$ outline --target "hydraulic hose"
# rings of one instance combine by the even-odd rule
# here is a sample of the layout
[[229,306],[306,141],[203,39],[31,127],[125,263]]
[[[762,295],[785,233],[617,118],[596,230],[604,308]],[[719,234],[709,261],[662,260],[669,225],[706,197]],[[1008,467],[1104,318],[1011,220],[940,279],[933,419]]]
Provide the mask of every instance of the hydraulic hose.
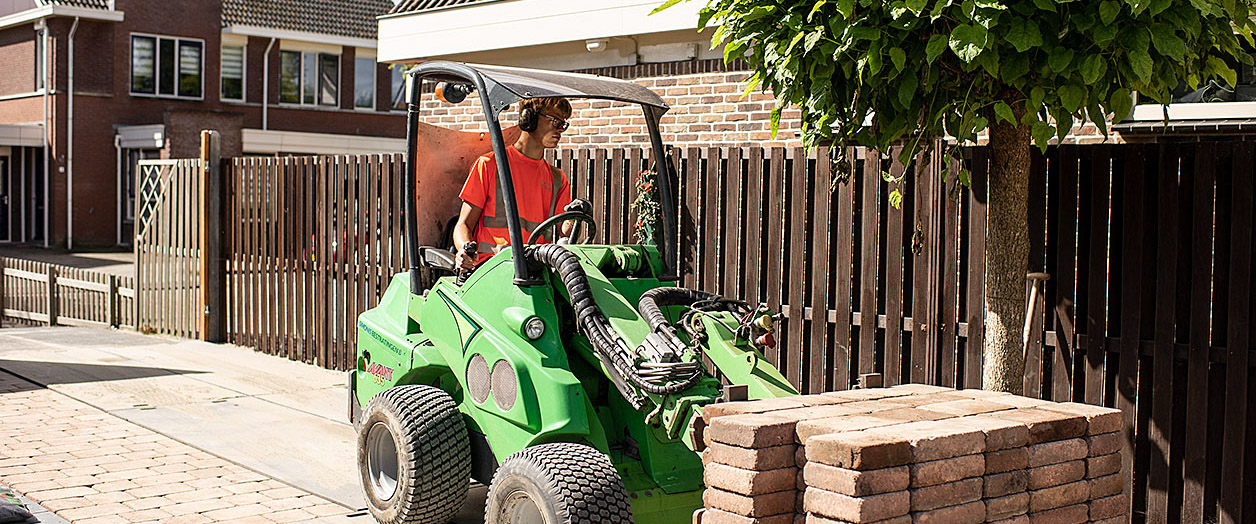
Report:
[[[644,378],[632,362],[632,351],[612,328],[596,303],[585,273],[577,256],[558,244],[544,244],[530,249],[528,253],[530,257],[554,269],[568,291],[579,329],[588,339],[601,358],[611,364],[609,371],[626,379],[638,388],[647,392],[660,395],[674,394],[692,387],[700,377],[700,372],[696,372],[684,381],[666,385],[654,384]],[[619,387],[621,392],[629,402],[640,410],[641,404],[632,391]]]
[[659,331],[674,332],[662,310],[663,306],[682,305],[691,305],[700,301],[711,301],[724,300],[719,295],[691,289],[675,287],[660,287],[645,292],[641,297],[638,304],[638,311],[646,320],[652,330]]

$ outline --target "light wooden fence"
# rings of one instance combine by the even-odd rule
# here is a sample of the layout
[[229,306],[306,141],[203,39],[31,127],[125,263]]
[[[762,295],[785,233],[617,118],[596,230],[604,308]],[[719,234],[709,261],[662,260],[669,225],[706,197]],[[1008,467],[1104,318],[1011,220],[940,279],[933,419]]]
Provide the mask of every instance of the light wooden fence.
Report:
[[136,283],[139,299],[137,306],[137,321],[140,331],[164,333],[191,338],[199,336],[201,313],[198,307],[200,288],[200,209],[202,202],[200,193],[201,161],[197,159],[175,160],[141,160],[137,174],[137,211],[134,242],[136,258]]
[[31,324],[135,328],[135,286],[133,277],[112,275],[85,269],[15,258],[0,257],[0,308],[5,319]]

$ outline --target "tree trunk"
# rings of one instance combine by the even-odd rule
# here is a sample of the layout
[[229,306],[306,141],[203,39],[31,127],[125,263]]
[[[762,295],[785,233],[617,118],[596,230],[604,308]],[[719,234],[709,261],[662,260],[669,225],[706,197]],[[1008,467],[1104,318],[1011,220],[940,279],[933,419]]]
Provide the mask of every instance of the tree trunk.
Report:
[[[986,243],[985,306],[985,340],[983,370],[983,389],[1021,394],[1023,390],[1024,358],[1023,330],[1026,316],[1026,276],[1028,269],[1029,242],[1027,217],[1031,138],[1030,126],[1022,124],[1017,127],[992,117],[990,131],[991,167],[989,179],[988,220]],[[1015,111],[1018,122],[1024,111]]]

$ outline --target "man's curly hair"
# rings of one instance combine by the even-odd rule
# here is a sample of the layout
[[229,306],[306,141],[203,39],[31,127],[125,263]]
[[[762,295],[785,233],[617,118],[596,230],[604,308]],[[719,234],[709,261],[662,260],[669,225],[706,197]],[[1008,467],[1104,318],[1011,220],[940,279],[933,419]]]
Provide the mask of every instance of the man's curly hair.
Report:
[[544,98],[529,98],[521,100],[519,104],[519,112],[521,113],[526,108],[531,108],[539,112],[553,115],[567,120],[572,114],[572,109],[571,105],[567,99],[559,97],[546,97]]

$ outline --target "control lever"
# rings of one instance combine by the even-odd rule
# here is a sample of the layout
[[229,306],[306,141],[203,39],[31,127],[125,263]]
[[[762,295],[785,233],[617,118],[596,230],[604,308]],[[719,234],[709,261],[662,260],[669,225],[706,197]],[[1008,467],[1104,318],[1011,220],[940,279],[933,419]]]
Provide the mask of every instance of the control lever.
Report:
[[[592,215],[592,205],[587,201],[580,198],[576,198],[563,209],[564,212],[573,211],[578,211],[588,215]],[[575,243],[576,239],[580,238],[580,234],[582,222],[575,220],[571,232],[566,238],[566,243]],[[561,236],[561,225],[560,230],[559,236]]]
[[[470,241],[463,243],[462,250],[465,255],[473,258],[477,256],[478,252],[478,242]],[[473,269],[469,270],[459,267],[456,279],[456,285],[461,286],[473,272]]]

